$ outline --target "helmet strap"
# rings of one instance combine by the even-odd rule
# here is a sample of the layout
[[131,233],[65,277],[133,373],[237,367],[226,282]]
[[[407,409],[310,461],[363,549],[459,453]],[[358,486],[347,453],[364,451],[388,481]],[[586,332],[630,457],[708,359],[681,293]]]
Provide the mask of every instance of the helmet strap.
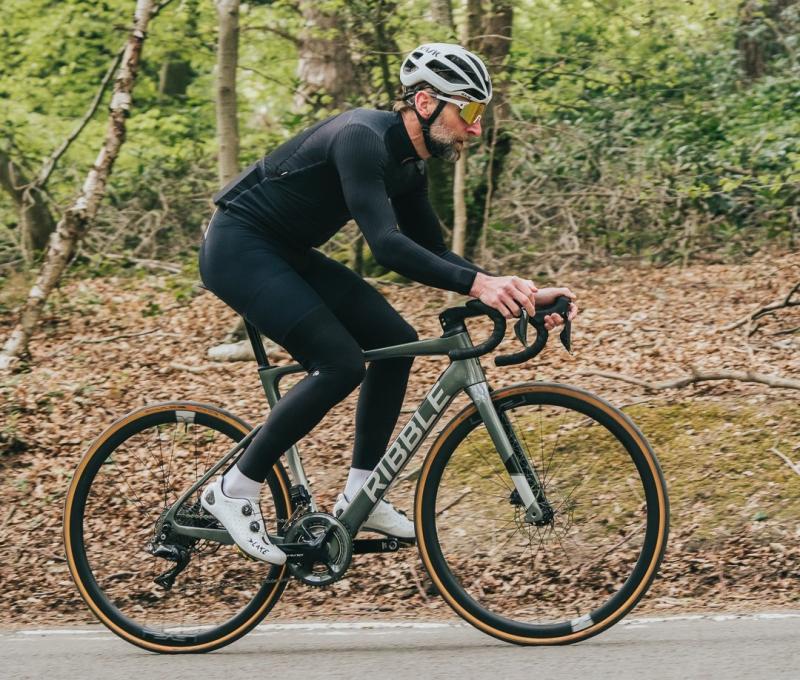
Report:
[[437,105],[434,111],[427,119],[422,117],[416,107],[412,107],[415,113],[422,129],[424,143],[429,153],[435,157],[441,157],[441,155],[446,149],[441,145],[432,139],[430,135],[430,128],[443,109],[447,102],[442,100],[437,100]]

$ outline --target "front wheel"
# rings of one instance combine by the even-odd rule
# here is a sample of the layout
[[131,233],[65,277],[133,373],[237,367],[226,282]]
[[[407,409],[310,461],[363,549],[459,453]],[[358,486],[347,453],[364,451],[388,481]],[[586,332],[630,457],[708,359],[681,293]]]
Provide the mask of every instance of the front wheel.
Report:
[[566,644],[581,641],[611,626],[632,609],[652,583],[665,550],[668,530],[668,497],[658,461],[642,434],[626,415],[592,394],[565,385],[533,383],[509,387],[492,393],[493,403],[518,454],[526,456],[552,514],[547,523],[529,523],[514,484],[474,405],[467,406],[444,429],[427,456],[420,473],[415,504],[416,529],[421,556],[434,583],[457,614],[486,633],[509,642],[530,645]]
[[[234,641],[255,626],[276,603],[287,583],[286,568],[246,559],[233,546],[195,539],[160,528],[165,511],[251,429],[245,422],[219,408],[190,402],[168,402],[140,408],[117,421],[98,437],[79,465],[68,491],[65,508],[64,533],[67,562],[81,595],[99,620],[125,640],[151,651],[166,653],[210,651]],[[270,472],[260,500],[266,522],[275,522],[269,531],[274,534],[291,510],[288,478],[279,463]],[[178,522],[190,526],[221,528],[200,506],[198,489],[178,511]]]

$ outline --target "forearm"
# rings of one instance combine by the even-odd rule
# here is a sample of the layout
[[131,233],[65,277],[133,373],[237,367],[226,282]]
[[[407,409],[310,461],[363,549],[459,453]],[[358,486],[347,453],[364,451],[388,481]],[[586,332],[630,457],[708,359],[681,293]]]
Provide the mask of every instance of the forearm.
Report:
[[481,267],[449,250],[439,255],[447,261],[465,268],[491,276],[492,274]]
[[454,260],[436,255],[396,231],[389,234],[384,234],[376,243],[374,238],[371,247],[378,263],[414,281],[438,288],[452,291],[467,295],[472,287],[477,269],[461,257]]

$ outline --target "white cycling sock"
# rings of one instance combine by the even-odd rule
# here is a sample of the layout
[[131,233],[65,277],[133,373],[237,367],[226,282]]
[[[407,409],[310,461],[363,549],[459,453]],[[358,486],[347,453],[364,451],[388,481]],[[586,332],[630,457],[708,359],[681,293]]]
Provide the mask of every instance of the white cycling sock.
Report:
[[365,470],[352,467],[351,466],[344,491],[345,497],[349,503],[358,492],[372,472],[372,470]]
[[253,499],[259,497],[262,483],[251,479],[242,473],[236,464],[223,476],[222,489],[224,494],[232,498],[242,498]]

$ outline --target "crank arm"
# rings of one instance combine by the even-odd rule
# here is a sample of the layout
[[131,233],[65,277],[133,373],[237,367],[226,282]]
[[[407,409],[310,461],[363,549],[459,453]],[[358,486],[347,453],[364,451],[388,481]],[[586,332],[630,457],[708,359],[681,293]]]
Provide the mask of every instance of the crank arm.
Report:
[[393,537],[388,537],[384,539],[357,539],[353,541],[353,554],[379,553],[396,552],[402,548],[412,547],[417,543],[413,539],[409,540],[403,540]]

